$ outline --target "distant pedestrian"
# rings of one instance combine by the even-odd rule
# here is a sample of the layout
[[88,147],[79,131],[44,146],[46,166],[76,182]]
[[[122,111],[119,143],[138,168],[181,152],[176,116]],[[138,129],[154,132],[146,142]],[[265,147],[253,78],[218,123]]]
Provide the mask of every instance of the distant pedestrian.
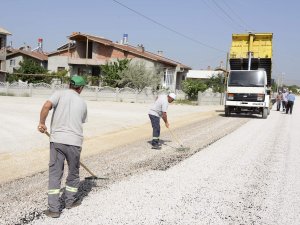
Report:
[[286,109],[287,104],[287,100],[288,90],[284,89],[283,91],[282,98],[282,103],[283,111],[287,110]]
[[276,97],[277,109],[277,111],[280,111],[282,99],[282,93],[283,92],[279,91]]
[[295,99],[295,95],[291,92],[293,91],[289,91],[289,94],[287,96],[287,101],[286,114],[288,114],[289,110],[291,115],[292,113],[293,107]]
[[151,123],[153,129],[152,136],[152,146],[155,150],[159,148],[160,128],[160,117],[162,117],[166,127],[169,128],[169,124],[168,120],[167,113],[168,104],[172,102],[176,99],[176,95],[173,93],[168,94],[170,95],[160,95],[155,102],[151,107],[148,113]]
[[66,181],[65,195],[66,197],[65,203],[67,209],[80,205],[79,201],[76,202],[75,196],[78,190],[80,180],[79,176],[80,158],[81,148],[82,150],[83,134],[82,123],[86,123],[87,113],[87,106],[83,99],[79,96],[85,84],[84,79],[80,76],[73,76],[71,79],[69,89],[67,90],[55,92],[44,104],[40,113],[40,121],[37,129],[42,133],[46,133],[47,129],[45,122],[50,110],[53,109],[53,112],[51,122],[50,151],[49,174],[48,197],[48,205],[49,209],[43,212],[48,216],[54,218],[58,218],[60,215],[60,203],[59,201],[61,182],[64,170],[64,162],[66,158],[68,165],[68,175]]

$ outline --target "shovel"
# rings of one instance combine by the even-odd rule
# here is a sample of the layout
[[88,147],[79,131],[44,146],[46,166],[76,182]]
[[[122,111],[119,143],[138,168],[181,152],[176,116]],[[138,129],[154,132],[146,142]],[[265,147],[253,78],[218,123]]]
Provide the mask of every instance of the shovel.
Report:
[[[94,180],[99,179],[103,179],[105,180],[109,178],[97,177],[99,176],[97,176],[90,170],[80,161],[80,165],[90,174],[93,175],[89,177],[85,177],[85,179]],[[45,133],[50,139],[50,135],[48,131],[45,131]]]
[[173,132],[169,127],[168,129],[173,137],[173,139],[175,139],[180,146],[181,147],[175,148],[179,151],[185,151],[190,150],[190,147],[184,147],[182,143],[183,142],[179,140],[179,139]]

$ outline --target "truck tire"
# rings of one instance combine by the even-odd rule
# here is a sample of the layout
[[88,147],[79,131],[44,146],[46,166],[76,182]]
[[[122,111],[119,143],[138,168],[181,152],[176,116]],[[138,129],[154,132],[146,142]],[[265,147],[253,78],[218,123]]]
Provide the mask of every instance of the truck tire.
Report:
[[268,108],[267,115],[270,115],[270,108]]
[[268,108],[263,108],[262,113],[262,118],[265,119],[267,118],[268,114]]
[[225,117],[229,117],[231,115],[230,108],[229,107],[225,107]]

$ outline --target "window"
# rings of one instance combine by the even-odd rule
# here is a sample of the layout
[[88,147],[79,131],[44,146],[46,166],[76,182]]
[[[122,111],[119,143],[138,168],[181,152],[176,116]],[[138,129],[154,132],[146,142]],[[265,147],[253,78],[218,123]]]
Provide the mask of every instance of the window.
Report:
[[12,66],[10,67],[15,66],[15,59],[11,59],[10,62],[10,66]]
[[166,69],[164,73],[164,86],[168,88],[168,87],[172,87],[172,86],[174,82],[174,69]]
[[65,70],[65,67],[57,67],[57,71],[59,71],[57,72]]

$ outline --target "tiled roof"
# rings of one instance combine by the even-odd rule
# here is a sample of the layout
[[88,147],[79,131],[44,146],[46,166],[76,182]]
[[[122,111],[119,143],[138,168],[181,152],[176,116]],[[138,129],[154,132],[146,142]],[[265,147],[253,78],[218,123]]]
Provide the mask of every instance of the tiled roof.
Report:
[[142,51],[137,47],[133,47],[135,46],[121,44],[112,42],[113,41],[104,38],[76,32],[69,36],[70,40],[80,40],[80,39],[84,40],[87,38],[90,40],[109,46],[111,46],[118,49],[129,52],[135,55],[148,59],[175,66],[179,66],[185,69],[191,69],[190,67],[182,64],[173,60],[167,58],[147,51]]
[[21,50],[17,49],[10,49],[11,53],[8,54],[7,57],[8,58],[17,54],[26,55],[33,58],[37,59],[41,61],[46,61],[48,60],[48,56],[44,53],[32,51]]
[[11,35],[11,33],[4,29],[5,28],[0,27],[0,34],[2,34]]

